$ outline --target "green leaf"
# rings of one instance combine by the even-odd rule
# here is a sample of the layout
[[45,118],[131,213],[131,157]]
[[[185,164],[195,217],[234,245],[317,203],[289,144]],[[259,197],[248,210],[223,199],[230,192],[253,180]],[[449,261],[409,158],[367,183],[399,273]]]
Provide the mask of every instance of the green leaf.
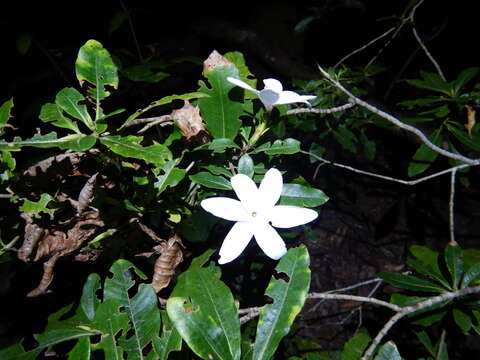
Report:
[[170,76],[170,74],[162,71],[158,71],[159,66],[158,62],[152,61],[136,65],[123,69],[122,72],[128,79],[137,82],[146,82],[155,83]]
[[11,112],[12,109],[14,104],[13,102],[13,98],[9,98],[11,99],[3,103],[0,107],[0,135],[1,137],[4,133],[4,128],[7,124],[8,120],[12,117]]
[[348,129],[345,125],[341,125],[338,127],[338,131],[333,130],[333,134],[336,139],[344,149],[349,151],[354,154],[357,153],[357,148],[355,144],[359,141],[358,140],[354,133]]
[[195,99],[208,96],[204,94],[199,92],[190,93],[179,95],[172,95],[164,97],[156,101],[152,102],[146,107],[137,111],[128,117],[124,124],[118,130],[124,129],[123,128],[139,116],[152,109],[159,106],[168,104],[176,100],[188,100]]
[[[233,140],[236,136],[240,128],[241,124],[239,117],[243,111],[243,103],[231,98],[230,91],[236,87],[225,79],[229,76],[238,78],[240,72],[233,64],[231,65],[217,67],[205,74],[211,87],[209,89],[204,82],[200,82],[200,92],[209,96],[198,99],[198,104],[207,128],[214,138],[228,138]],[[238,89],[234,89],[232,93],[239,91]]]
[[364,146],[366,155],[368,160],[373,161],[375,157],[376,151],[376,145],[375,141],[369,140],[363,131],[362,131],[360,135],[360,140],[361,142]]
[[375,360],[402,360],[402,357],[401,357],[395,344],[391,341],[389,341],[383,345],[379,348],[377,354],[374,359]]
[[434,292],[441,293],[446,290],[441,287],[428,281],[420,279],[410,275],[406,275],[397,273],[388,273],[382,272],[377,275],[392,285],[396,287],[415,291]]
[[25,350],[21,344],[18,343],[0,350],[0,358],[3,360],[35,360],[40,353],[44,349],[40,348],[36,348],[27,352]]
[[294,320],[302,308],[304,304],[310,284],[310,271],[309,267],[310,261],[307,249],[303,244],[297,248],[291,248],[281,259],[275,270],[286,275],[288,279],[278,279],[272,278],[267,288],[265,295],[272,299],[273,303],[264,305],[260,310],[256,336],[252,358],[256,360],[268,360],[272,358],[282,338],[287,335]]
[[110,148],[116,154],[126,157],[130,157],[143,160],[149,163],[161,166],[168,160],[171,160],[172,155],[169,149],[164,145],[156,143],[152,145],[144,147],[140,144],[144,137],[131,135],[129,136],[123,137],[116,135],[106,136],[100,138],[100,142]]
[[189,176],[190,180],[196,183],[204,186],[208,188],[218,189],[225,190],[231,190],[232,188],[230,181],[221,176],[216,176],[208,172],[199,172],[199,173]]
[[275,140],[272,144],[268,149],[265,149],[265,153],[269,155],[286,154],[294,154],[299,152],[300,150],[300,143],[297,139],[288,138],[284,140]]
[[[437,151],[434,151],[425,145],[421,144],[415,153],[409,165],[408,170],[408,176],[411,177],[415,176],[423,172],[434,162],[438,155]],[[431,134],[429,140],[436,145],[440,145],[443,140],[442,131],[442,127],[440,127]]]
[[371,338],[365,329],[360,329],[351,339],[347,341],[341,354],[341,360],[359,360],[367,346],[370,342]]
[[39,117],[44,123],[52,122],[52,124],[58,127],[72,130],[76,133],[80,134],[80,131],[76,122],[74,122],[69,118],[64,116],[62,108],[56,104],[48,103],[42,106],[41,111]]
[[254,163],[252,159],[248,154],[245,154],[240,157],[238,164],[238,173],[244,174],[252,178],[254,174]]
[[458,286],[461,278],[463,274],[463,262],[461,257],[462,255],[462,249],[458,245],[456,246],[447,245],[445,249],[445,261],[449,272],[451,277],[452,283],[454,290],[458,290]]
[[240,325],[233,296],[227,286],[219,280],[220,272],[207,268],[193,266],[178,277],[177,284],[167,303],[167,311],[170,318],[185,341],[194,352],[203,359],[234,360],[240,360]]
[[111,94],[110,89],[107,89],[107,86],[117,90],[118,86],[118,81],[117,68],[112,60],[108,51],[103,48],[102,44],[95,40],[89,40],[80,48],[75,65],[77,78],[83,88],[85,82],[87,82],[90,86],[87,91],[90,97],[92,97],[97,103]]
[[68,354],[68,359],[77,360],[90,360],[91,355],[90,342],[90,338],[88,337],[84,337],[79,339],[77,343]]
[[95,131],[95,126],[89,114],[88,113],[86,105],[83,104],[86,100],[83,95],[74,88],[63,88],[56,96],[55,103],[65,112],[71,116],[83,122],[90,130]]
[[248,84],[254,88],[256,87],[256,81],[253,74],[249,70],[244,57],[242,53],[237,51],[229,52],[224,54],[223,56],[234,64],[239,71],[239,77],[245,80]]
[[451,95],[450,88],[449,84],[444,81],[441,76],[435,73],[420,71],[420,75],[421,75],[423,79],[418,79],[406,80],[409,84],[419,88],[430,90],[442,93],[449,96]]
[[415,333],[420,342],[421,342],[429,353],[430,355],[435,356],[435,351],[434,346],[431,341],[428,335],[425,331],[421,331]]
[[480,136],[477,134],[472,134],[474,138],[470,138],[465,130],[461,129],[459,129],[454,125],[453,125],[448,122],[447,121],[446,125],[449,131],[462,143],[468,147],[476,151],[480,151]]
[[480,278],[480,263],[477,263],[468,268],[468,269],[464,274],[461,282],[460,289],[462,289],[469,286]]
[[168,316],[166,311],[161,311],[161,316],[163,327],[162,332],[162,336],[159,338],[156,337],[152,339],[154,348],[157,356],[156,360],[168,360],[170,352],[175,351],[181,351],[182,339],[179,333],[176,329]]
[[322,191],[318,189],[303,185],[297,184],[287,184],[289,183],[283,185],[280,201],[280,205],[290,205],[306,207],[314,207],[322,205],[328,201],[329,197]]
[[46,193],[42,193],[40,198],[38,202],[34,202],[27,199],[24,199],[24,201],[22,205],[19,209],[22,213],[23,212],[36,215],[42,212],[46,213],[52,216],[56,209],[51,209],[47,208],[48,203],[53,200],[52,196]]
[[201,150],[205,149],[212,150],[216,153],[224,153],[227,148],[234,148],[239,149],[239,147],[233,140],[225,138],[217,138],[219,139],[214,139],[210,142],[206,144],[200,146],[194,149],[195,151],[197,150]]
[[463,88],[471,79],[477,75],[480,69],[480,68],[476,67],[472,67],[466,69],[461,72],[457,78],[457,79],[452,82],[454,94],[458,95],[459,91],[463,89]]
[[73,134],[61,138],[57,138],[57,134],[54,132],[44,135],[35,135],[29,139],[23,140],[17,137],[11,142],[0,141],[0,150],[12,151],[16,151],[24,146],[31,146],[41,148],[50,148],[57,147],[61,149],[68,149],[76,151],[85,151],[92,147],[96,142],[96,138],[92,136],[88,136],[81,134]]
[[159,169],[163,172],[163,175],[157,175],[157,180],[154,185],[157,190],[157,196],[161,193],[168,187],[174,187],[183,179],[186,174],[186,170],[175,168],[175,166],[178,160],[171,160],[166,163]]
[[90,274],[83,288],[83,289],[80,301],[80,308],[84,315],[89,321],[93,321],[95,317],[96,310],[100,304],[100,302],[96,295],[96,291],[100,288],[100,277],[96,274]]
[[455,322],[461,329],[466,335],[470,330],[472,326],[472,321],[470,317],[462,311],[454,307],[453,312],[453,317]]

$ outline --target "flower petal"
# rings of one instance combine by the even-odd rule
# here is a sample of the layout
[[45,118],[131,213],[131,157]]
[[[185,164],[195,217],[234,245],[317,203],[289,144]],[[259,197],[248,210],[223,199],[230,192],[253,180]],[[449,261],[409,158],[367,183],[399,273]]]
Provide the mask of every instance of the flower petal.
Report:
[[230,181],[235,192],[242,204],[248,212],[258,211],[259,203],[261,200],[259,197],[259,192],[257,187],[255,183],[251,178],[244,174],[238,174],[233,176]]
[[267,108],[271,107],[278,102],[279,98],[280,98],[279,93],[269,89],[263,89],[258,93],[258,97]]
[[288,228],[296,226],[305,224],[314,220],[318,217],[318,213],[311,209],[294,206],[283,205],[279,205],[274,207],[270,212],[270,219],[272,226],[280,228]]
[[275,105],[288,104],[300,102],[307,103],[305,104],[311,105],[308,101],[316,98],[316,96],[308,95],[300,95],[295,92],[291,91],[284,91],[279,94],[279,97],[275,104]]
[[200,203],[203,209],[218,217],[228,220],[233,221],[246,221],[250,218],[248,213],[245,210],[240,201],[234,199],[223,197],[215,197],[211,198],[205,199]]
[[251,226],[253,226],[253,233],[257,243],[266,255],[275,260],[277,260],[285,254],[287,250],[285,244],[283,240],[274,228],[271,227],[268,223],[264,222],[259,222],[253,223],[252,221]]
[[245,82],[239,79],[231,77],[227,77],[227,80],[231,83],[237,86],[241,87],[245,89],[253,92],[258,95],[260,91],[255,89]]
[[283,87],[280,81],[277,80],[272,78],[268,78],[263,80],[265,86],[264,89],[268,89],[273,91],[277,93],[281,93],[283,89]]
[[231,229],[224,240],[224,241],[219,252],[220,255],[219,264],[224,264],[230,262],[239,256],[247,246],[253,235],[253,229],[249,222],[237,222]]
[[278,201],[281,195],[283,184],[282,175],[280,171],[274,168],[269,169],[262,180],[259,187],[259,191],[262,198],[262,207],[268,208],[275,205]]

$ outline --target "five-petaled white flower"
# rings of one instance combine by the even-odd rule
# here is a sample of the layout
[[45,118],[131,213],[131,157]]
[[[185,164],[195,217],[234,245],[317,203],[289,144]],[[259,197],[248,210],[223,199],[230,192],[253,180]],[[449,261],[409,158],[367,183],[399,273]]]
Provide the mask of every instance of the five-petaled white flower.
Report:
[[296,206],[282,205],[276,205],[281,196],[283,185],[282,175],[279,170],[272,168],[265,175],[258,188],[251,178],[243,174],[237,174],[231,178],[232,187],[240,201],[224,197],[215,197],[206,199],[201,202],[201,206],[207,211],[218,217],[231,221],[236,221],[224,240],[220,250],[219,264],[224,264],[233,260],[241,254],[253,237],[266,255],[276,260],[283,256],[286,252],[285,243],[273,227],[288,228],[308,223],[317,218],[318,214],[314,210]]
[[300,95],[292,91],[283,91],[283,87],[280,81],[272,78],[266,79],[263,80],[265,86],[263,90],[258,90],[252,87],[243,81],[239,79],[231,77],[227,77],[227,80],[232,83],[247,90],[254,92],[260,99],[267,109],[271,109],[273,106],[278,105],[295,103],[302,102],[311,105],[308,101],[316,98],[316,96],[310,95]]

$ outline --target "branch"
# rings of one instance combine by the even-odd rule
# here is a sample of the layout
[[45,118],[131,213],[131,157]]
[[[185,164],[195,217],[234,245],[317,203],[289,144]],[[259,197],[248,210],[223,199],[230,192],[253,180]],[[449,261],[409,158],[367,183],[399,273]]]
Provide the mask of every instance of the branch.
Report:
[[480,292],[480,286],[476,286],[474,287],[469,287],[453,292],[447,292],[415,304],[410,306],[405,307],[394,315],[390,319],[379,332],[365,352],[360,360],[366,360],[370,358],[386,334],[399,320],[406,316],[433,306],[437,304],[463,296]]
[[394,124],[396,126],[412,133],[419,137],[422,142],[428,147],[434,151],[446,157],[472,165],[480,165],[480,159],[473,159],[457,154],[445,150],[434,144],[418,129],[402,122],[400,120],[389,114],[358,98],[345,88],[337,81],[332,78],[322,67],[318,66],[321,73],[335,86],[349,96],[351,101],[369,110],[375,114]]
[[258,307],[253,307],[249,308],[241,309],[238,310],[238,314],[246,314],[240,318],[240,325],[242,325],[255,317],[259,315],[260,308]]
[[447,173],[451,173],[455,172],[460,169],[472,166],[474,165],[466,164],[458,165],[454,167],[414,180],[404,180],[391,177],[358,169],[322,158],[322,157],[310,152],[301,150],[300,152],[304,154],[308,155],[322,162],[357,173],[390,181],[412,186],[424,181],[443,175]]
[[399,312],[402,308],[396,305],[385,301],[379,300],[375,298],[351,295],[345,294],[340,294],[318,293],[310,293],[307,298],[316,299],[339,300],[343,300],[361,302],[366,302],[371,303],[389,308],[394,311]]
[[343,105],[336,107],[327,109],[307,108],[301,108],[288,110],[286,114],[289,115],[297,114],[302,113],[308,113],[325,114],[329,114],[331,113],[343,111],[353,107],[356,105],[354,102],[350,102]]

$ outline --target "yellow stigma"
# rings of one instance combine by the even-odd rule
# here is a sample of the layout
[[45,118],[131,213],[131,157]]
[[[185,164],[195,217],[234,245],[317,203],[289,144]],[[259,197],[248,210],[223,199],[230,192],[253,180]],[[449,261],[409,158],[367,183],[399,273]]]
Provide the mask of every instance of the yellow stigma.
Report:
[[256,212],[252,212],[251,216],[254,217],[258,216],[257,215],[257,213]]

